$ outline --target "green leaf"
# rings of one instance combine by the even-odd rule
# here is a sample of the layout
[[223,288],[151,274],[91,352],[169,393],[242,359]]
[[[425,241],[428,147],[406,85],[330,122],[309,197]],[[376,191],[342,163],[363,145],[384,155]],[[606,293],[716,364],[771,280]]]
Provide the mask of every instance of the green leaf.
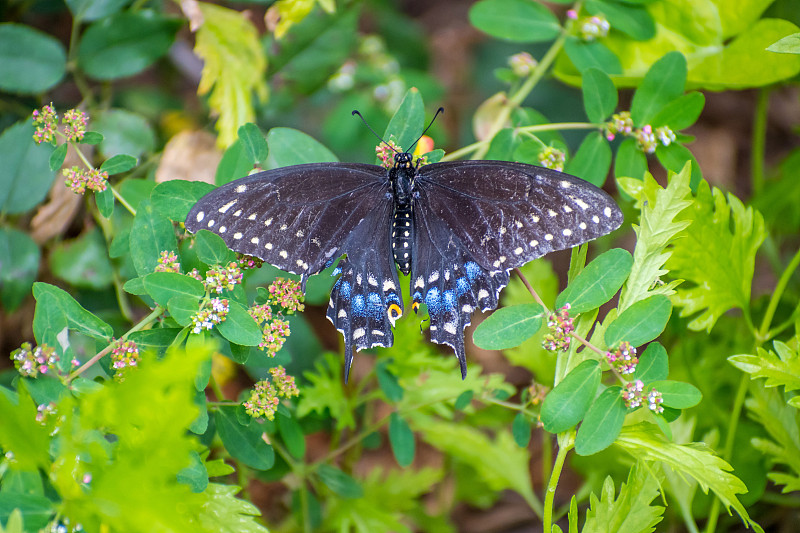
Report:
[[683,382],[667,380],[651,382],[649,385],[657,390],[662,394],[664,406],[671,407],[677,409],[687,409],[699,404],[702,399],[702,393],[693,385]]
[[249,420],[249,424],[243,425],[239,420],[235,411],[238,408],[222,407],[216,411],[215,418],[217,431],[227,451],[235,458],[257,470],[268,470],[274,465],[274,453],[272,448],[263,438],[264,433],[262,425],[253,420]]
[[235,254],[227,246],[220,236],[207,230],[199,230],[195,236],[195,250],[199,259],[203,262],[209,265],[226,265],[230,262],[235,260]]
[[686,58],[678,51],[668,53],[651,66],[634,94],[631,104],[631,116],[635,126],[642,127],[650,122],[668,103],[682,95],[686,84],[687,72]]
[[694,192],[703,178],[701,169],[695,157],[686,147],[679,143],[673,143],[668,146],[659,145],[656,149],[656,155],[659,161],[665,169],[674,172],[680,172],[687,162],[691,162],[691,176],[690,187]]
[[63,241],[54,248],[50,257],[50,264],[53,274],[77,287],[101,290],[111,285],[113,281],[113,271],[103,237],[99,229],[96,228],[70,241]]
[[605,121],[615,111],[618,101],[618,94],[613,82],[605,72],[596,68],[589,68],[583,72],[582,81],[582,90],[584,107],[588,118],[591,122],[598,123]]
[[784,386],[786,393],[800,389],[800,356],[797,351],[781,341],[773,340],[774,352],[758,347],[756,356],[744,354],[731,356],[727,360],[740,370],[749,374],[752,379],[766,378],[764,385],[768,387]]
[[104,140],[104,136],[98,132],[94,131],[87,131],[84,135],[83,139],[79,142],[82,144],[95,145],[100,144]]
[[691,225],[680,234],[681,239],[675,241],[673,253],[666,264],[674,277],[686,280],[673,297],[673,303],[682,308],[679,316],[690,316],[699,313],[689,324],[689,329],[710,331],[719,317],[731,308],[738,307],[749,313],[750,291],[754,269],[755,253],[766,236],[766,232],[762,215],[752,208],[747,208],[734,196],[729,194],[726,202],[725,195],[718,189],[711,190],[706,181],[699,185],[697,197],[684,218],[691,221]]
[[629,472],[627,483],[623,483],[620,487],[619,495],[615,498],[615,483],[610,475],[604,481],[600,500],[594,494],[590,494],[590,507],[587,511],[586,518],[582,533],[652,532],[663,517],[664,507],[650,505],[659,495],[660,478],[655,477],[651,468],[639,461]]
[[598,41],[585,42],[575,37],[568,37],[564,44],[564,50],[567,55],[577,70],[581,73],[593,68],[597,69],[609,75],[617,75],[622,74],[622,67],[617,56],[602,43]]
[[0,137],[0,159],[4,162],[0,167],[0,212],[7,214],[24,213],[39,204],[46,196],[54,179],[56,174],[49,166],[49,158],[53,150],[50,144],[36,144],[33,140],[34,128],[32,124],[26,121],[17,123],[5,129]]
[[136,158],[126,154],[117,154],[108,159],[101,165],[100,170],[106,172],[110,175],[118,174],[129,171],[136,166],[138,162]]
[[66,0],[66,3],[76,20],[83,21],[90,21],[106,17],[115,13],[128,4],[131,0]]
[[388,140],[393,136],[398,145],[404,150],[410,150],[412,145],[420,135],[424,127],[425,111],[422,97],[418,89],[412,87],[406,93],[400,105],[387,126],[383,138]]
[[269,154],[266,164],[266,169],[271,169],[306,163],[329,162],[338,161],[337,157],[327,148],[310,136],[298,130],[287,128],[272,128],[267,135],[267,142],[269,146]]
[[523,448],[527,448],[531,439],[532,425],[524,413],[518,412],[512,423],[512,434],[517,445]]
[[664,380],[668,377],[669,367],[669,363],[667,353],[664,347],[659,342],[651,342],[639,358],[640,359],[632,378],[640,380],[647,385],[654,381]]
[[11,524],[12,516],[14,512],[21,514],[21,518],[27,529],[19,529],[18,532],[27,531],[35,531],[40,530],[46,526],[53,516],[56,511],[54,503],[47,498],[41,495],[26,495],[9,492],[0,492],[0,523],[7,522],[6,533],[12,533]]
[[763,387],[753,387],[745,404],[752,419],[759,424],[768,435],[769,439],[760,437],[751,439],[752,446],[770,459],[770,461],[782,466],[781,470],[775,469],[766,476],[776,484],[783,485],[783,493],[800,490],[800,425],[797,415],[797,408],[786,403],[780,391],[775,389],[767,389]]
[[23,24],[3,23],[0,27],[0,89],[8,92],[34,95],[46,92],[60,82],[66,71],[66,54],[62,43],[51,36]]
[[800,54],[800,33],[795,33],[780,39],[769,46],[765,49],[771,52],[787,54]]
[[151,204],[150,200],[143,200],[139,205],[131,227],[130,240],[130,248],[131,258],[137,273],[141,276],[154,272],[162,251],[170,251],[177,252],[177,243],[172,224],[168,219],[157,213]]
[[624,401],[621,395],[622,388],[618,386],[608,388],[595,399],[585,416],[578,430],[575,441],[576,454],[584,456],[591,455],[603,450],[610,446],[618,436],[623,425],[627,411]]
[[205,182],[195,181],[171,180],[157,184],[149,196],[153,206],[158,212],[174,221],[183,222],[192,206],[202,197],[213,190],[214,186]]
[[650,123],[655,128],[662,126],[668,126],[675,132],[689,127],[695,123],[699,117],[703,109],[705,102],[705,98],[703,94],[699,92],[692,92],[681,95],[668,103],[653,117]]
[[476,329],[473,335],[473,340],[476,345],[484,349],[504,349],[518,346],[533,335],[541,328],[543,321],[543,310],[541,305],[532,303],[505,307],[497,310],[484,320]]
[[605,16],[613,29],[624,33],[635,40],[644,41],[651,39],[656,33],[656,27],[653,19],[645,7],[606,0],[588,0],[585,6],[589,14]]
[[7,311],[12,312],[16,310],[23,301],[31,292],[32,285],[38,273],[41,254],[37,245],[27,234],[16,229],[0,227],[0,300]]
[[574,155],[567,163],[565,168],[565,172],[577,176],[594,185],[600,187],[604,184],[611,165],[612,153],[607,140],[600,132],[592,132],[587,135]]
[[747,492],[747,488],[742,481],[730,473],[733,468],[703,443],[694,443],[682,445],[669,441],[654,424],[640,423],[633,425],[625,426],[615,444],[641,460],[660,461],[680,476],[695,479],[706,494],[711,488],[728,511],[732,508],[739,514],[743,521],[756,531],[763,532],[759,525],[751,520],[745,508],[735,495]]
[[119,193],[127,203],[137,210],[139,205],[143,200],[148,199],[152,191],[155,187],[156,183],[152,181],[143,179],[125,179],[119,186]]
[[219,333],[228,340],[233,343],[246,346],[257,346],[261,341],[263,336],[261,329],[247,311],[246,308],[237,302],[229,300],[229,312],[224,321],[218,327]]
[[545,430],[551,433],[560,433],[573,427],[584,417],[595,397],[596,391],[600,383],[601,373],[599,363],[594,360],[585,360],[572,369],[546,396],[541,408],[541,419]]
[[[110,187],[106,187],[103,191],[95,191],[94,195],[98,210],[103,217],[107,219],[111,217],[113,213],[115,204],[115,199],[112,191]],[[129,232],[127,232],[125,236],[129,237]],[[111,258],[116,256],[110,255]]]
[[156,303],[165,308],[172,297],[179,296],[194,298],[197,302],[205,293],[205,288],[201,282],[193,278],[182,274],[169,272],[155,272],[145,276],[143,280],[146,291],[153,299]]
[[607,302],[615,295],[629,275],[633,261],[631,254],[622,248],[615,248],[603,253],[584,268],[558,297],[556,301],[556,308],[560,308],[569,303],[571,314],[583,313],[596,308]]
[[315,363],[314,372],[305,372],[304,376],[309,384],[304,387],[304,392],[299,399],[297,411],[297,415],[300,419],[313,412],[321,416],[330,416],[335,422],[335,427],[339,430],[356,427],[354,413],[361,401],[345,393],[342,375],[342,367],[340,356],[328,352]]
[[604,338],[607,346],[616,347],[621,341],[627,341],[634,347],[639,346],[654,339],[662,333],[671,314],[672,306],[669,299],[663,295],[653,295],[634,304],[618,315],[616,319],[607,326]]
[[267,529],[255,520],[260,514],[258,508],[248,501],[236,498],[235,494],[240,490],[237,486],[224,484],[210,483],[205,491],[199,496],[203,499],[199,502],[201,506],[197,511],[203,531],[225,533],[270,533]]
[[269,148],[265,137],[256,124],[249,122],[240,126],[237,133],[242,146],[249,159],[254,166],[262,166],[266,161],[269,154]]
[[192,322],[191,318],[199,312],[199,303],[197,298],[180,296],[174,296],[169,300],[168,307],[169,313],[180,326],[189,326]]
[[556,39],[561,29],[559,22],[549,9],[540,4],[523,0],[481,0],[470,7],[469,14],[470,23],[480,30],[496,38],[516,42],[544,42]]
[[339,469],[327,464],[320,464],[317,469],[317,473],[321,481],[332,491],[339,496],[343,498],[353,499],[362,497],[364,493],[362,488],[355,479],[350,476]]
[[94,22],[83,33],[78,50],[78,64],[89,76],[102,80],[112,80],[137,74],[165,55],[174,41],[176,33],[183,23],[179,20],[163,17],[154,11],[144,10],[118,13]]
[[[49,469],[51,462],[49,454],[49,438],[47,428],[36,421],[37,406],[29,395],[24,385],[20,385],[14,402],[7,394],[0,393],[0,411],[3,415],[3,422],[0,426],[0,445],[5,452],[12,451],[15,461],[15,467],[24,470]],[[13,508],[5,510],[10,512]]]
[[51,171],[56,172],[61,168],[64,162],[67,153],[68,147],[68,143],[63,143],[56,147],[51,154],[49,160],[49,166]]
[[124,283],[123,289],[130,294],[137,295],[145,295],[146,291],[144,287],[143,278],[141,277],[137,277],[131,279]]
[[454,409],[461,411],[463,410],[471,404],[474,394],[473,390],[468,390],[461,393],[457,398],[454,405]]
[[268,98],[266,71],[267,62],[265,50],[262,46],[256,29],[247,17],[234,10],[204,2],[197,4],[203,16],[203,23],[195,34],[195,54],[203,60],[204,64],[198,91],[201,96],[208,94],[208,104],[219,117],[215,126],[219,133],[218,144],[222,147],[228,147],[235,141],[238,128],[244,124],[254,122],[255,116],[253,99],[254,95],[262,102],[266,102]]
[[154,329],[133,332],[129,334],[128,339],[134,341],[141,351],[148,350],[152,350],[161,355],[165,353],[168,347],[172,345],[175,340],[177,335],[181,332],[181,328],[158,328]]
[[631,177],[639,180],[643,179],[648,168],[646,156],[637,146],[635,140],[631,138],[627,138],[622,141],[617,150],[614,169],[614,174],[618,179],[621,177]]
[[99,145],[99,150],[107,157],[112,157],[119,154],[137,158],[146,153],[152,152],[155,148],[155,135],[152,128],[143,116],[126,110],[118,109],[111,109],[101,113],[95,118],[93,126],[103,135],[103,140]]
[[178,472],[177,477],[178,482],[189,486],[193,493],[200,493],[204,491],[208,485],[208,473],[202,460],[196,451],[190,451],[191,461],[191,465]]
[[670,272],[662,267],[672,254],[666,249],[690,223],[685,220],[675,220],[679,215],[692,204],[691,198],[689,169],[687,165],[678,175],[670,173],[666,189],[662,188],[648,173],[643,181],[637,180],[633,182],[643,186],[637,191],[627,188],[621,179],[619,183],[627,193],[634,197],[641,211],[640,224],[633,227],[637,240],[633,256],[633,264],[630,275],[621,292],[618,309],[622,312],[635,303],[644,299],[653,294],[673,295],[676,282],[665,285],[659,284],[660,278]]
[[386,361],[381,361],[376,365],[375,370],[379,385],[389,401],[392,402],[398,402],[402,400],[403,396],[403,387],[398,383],[398,379],[393,373],[387,369],[387,365]]
[[415,451],[415,441],[413,432],[406,421],[396,412],[392,412],[390,416],[389,427],[389,437],[392,450],[397,463],[402,467],[410,466],[414,459]]
[[[56,312],[67,319],[70,328],[96,339],[109,342],[113,334],[113,328],[99,318],[85,309],[71,296],[66,292],[58,287],[37,281],[33,286],[33,294],[37,301],[37,313],[39,306],[49,307],[52,312]],[[43,342],[41,333],[37,333],[37,321],[34,317],[34,333],[39,343]]]
[[289,452],[294,458],[303,461],[306,449],[305,437],[302,429],[298,423],[294,418],[278,412],[276,418],[279,433]]
[[219,186],[239,178],[246,176],[253,168],[253,164],[249,160],[241,142],[238,139],[226,149],[218,166],[215,175],[215,184]]

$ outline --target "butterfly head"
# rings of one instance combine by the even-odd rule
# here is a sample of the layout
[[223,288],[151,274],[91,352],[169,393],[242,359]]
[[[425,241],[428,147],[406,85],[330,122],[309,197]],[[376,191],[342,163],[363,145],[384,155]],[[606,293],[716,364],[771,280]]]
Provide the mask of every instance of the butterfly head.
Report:
[[411,168],[413,165],[413,157],[411,153],[407,152],[399,152],[395,154],[395,168]]

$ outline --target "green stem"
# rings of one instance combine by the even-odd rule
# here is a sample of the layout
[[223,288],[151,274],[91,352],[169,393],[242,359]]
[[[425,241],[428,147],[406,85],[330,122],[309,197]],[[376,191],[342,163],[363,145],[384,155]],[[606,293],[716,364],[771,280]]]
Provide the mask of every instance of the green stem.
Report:
[[764,176],[764,162],[766,135],[767,117],[770,89],[762,87],[759,91],[755,109],[753,125],[751,161],[752,189],[753,195],[760,193],[763,189],[765,179]]
[[769,337],[767,336],[776,310],[782,296],[786,288],[794,273],[800,265],[800,249],[798,249],[789,264],[783,272],[773,292],[757,335],[758,342],[765,342]]
[[136,209],[131,206],[117,191],[109,182],[107,185],[111,190],[114,196],[120,203],[124,207],[134,216],[136,216]]
[[[88,361],[69,375],[66,382],[70,382],[88,369],[113,349],[115,343],[110,343],[107,347],[99,352]],[[143,329],[154,321],[163,313],[163,309],[159,305],[154,310],[137,324],[135,325],[118,340],[122,341],[126,340],[130,334]]]
[[[740,379],[740,382],[729,420],[725,444],[722,457],[724,460],[729,461],[732,455],[738,423],[746,396],[750,379],[749,374],[743,373]],[[719,498],[714,498],[709,513],[709,518],[705,528],[706,533],[714,533],[719,515],[721,502]]]
[[559,449],[546,490],[544,505],[543,526],[543,532],[548,533],[552,530],[553,510],[554,498],[559,479],[564,465],[567,454],[572,446],[564,444],[559,437]]
[[[568,31],[562,31],[560,35],[554,42],[531,74],[514,94],[512,94],[501,108],[486,138],[491,139],[504,127],[510,116],[512,111],[517,108],[532,91],[550,67],[561,50],[568,35]],[[487,142],[477,149],[473,155],[473,159],[482,159],[486,154],[490,144]]]
[[214,377],[213,372],[209,378],[209,385],[214,393],[219,403],[225,402],[225,397],[222,390],[220,386]]
[[519,404],[516,404],[495,399],[490,398],[485,400],[488,403],[505,407],[512,410],[521,412],[533,418],[537,418],[537,413],[529,410],[524,406]]

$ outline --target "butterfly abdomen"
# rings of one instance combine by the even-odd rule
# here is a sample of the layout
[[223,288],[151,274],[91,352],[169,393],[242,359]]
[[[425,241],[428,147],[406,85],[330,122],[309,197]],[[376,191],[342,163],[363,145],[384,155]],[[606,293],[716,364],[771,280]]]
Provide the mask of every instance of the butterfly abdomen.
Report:
[[412,203],[405,205],[395,205],[392,226],[392,249],[394,259],[403,274],[406,275],[410,272],[412,254],[413,228],[412,223]]

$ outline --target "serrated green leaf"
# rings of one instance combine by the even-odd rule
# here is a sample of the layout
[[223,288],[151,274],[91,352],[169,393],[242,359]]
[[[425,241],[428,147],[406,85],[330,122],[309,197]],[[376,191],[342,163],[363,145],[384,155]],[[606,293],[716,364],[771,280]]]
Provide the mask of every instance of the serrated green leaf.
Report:
[[263,102],[267,101],[268,93],[265,76],[267,64],[265,52],[260,43],[257,30],[245,15],[237,11],[207,3],[198,3],[204,22],[195,34],[195,54],[205,62],[198,90],[199,95],[209,94],[208,99],[209,106],[220,115],[215,127],[219,133],[218,145],[224,148],[229,146],[235,141],[238,127],[255,120],[253,93]]
[[66,71],[66,53],[60,41],[27,25],[11,23],[3,23],[0,27],[0,89],[8,92],[26,94],[41,94],[53,87],[62,79]]
[[298,403],[297,416],[301,418],[313,412],[323,416],[329,416],[335,421],[337,430],[341,430],[345,428],[355,428],[356,424],[354,414],[359,400],[345,393],[342,375],[342,365],[339,356],[331,353],[326,353],[321,359],[315,362],[315,372],[305,372],[304,377],[310,383],[304,387],[304,392]]
[[669,363],[667,353],[664,347],[659,342],[651,342],[639,358],[639,362],[633,375],[634,379],[642,380],[646,385],[654,381],[664,380],[668,377],[669,369]]
[[413,462],[415,453],[415,441],[413,432],[406,421],[396,412],[392,412],[390,416],[389,425],[389,437],[392,450],[397,463],[402,467],[407,467]]
[[469,12],[469,19],[473,26],[496,38],[517,42],[545,42],[556,38],[561,28],[559,23],[555,16],[543,5],[523,0],[482,0],[472,5]]
[[203,262],[209,265],[220,265],[227,266],[229,262],[235,261],[236,255],[227,246],[222,238],[218,235],[207,230],[199,230],[195,236],[195,250],[199,259]]
[[[662,267],[672,254],[666,249],[691,222],[675,219],[691,205],[690,178],[688,165],[679,174],[669,174],[667,189],[662,189],[650,174],[646,175],[638,196],[634,196],[641,211],[640,225],[633,225],[637,240],[633,255],[634,260],[630,275],[622,290],[620,297],[619,311],[622,312],[635,303],[644,299],[653,294],[663,294],[667,296],[674,294],[673,285],[667,286],[659,285],[660,277],[670,272]],[[625,189],[631,194],[633,190]]]
[[556,307],[560,308],[569,303],[570,307],[570,313],[576,314],[581,313],[597,308],[611,299],[622,286],[630,272],[633,259],[630,253],[620,247],[606,251],[596,258],[573,279],[568,286],[558,297],[556,301]]
[[687,67],[686,60],[680,52],[670,52],[657,61],[648,71],[634,94],[631,104],[631,116],[635,126],[642,127],[647,124],[671,101],[677,98],[683,93],[687,76]]
[[177,180],[171,180],[159,184],[151,191],[150,198],[153,206],[158,212],[174,221],[183,222],[192,206],[206,194],[214,190],[214,186],[205,182]]
[[607,140],[600,132],[592,132],[585,137],[577,151],[567,163],[565,172],[577,176],[594,185],[600,187],[604,184],[610,168],[612,157],[611,149]]
[[336,494],[341,497],[351,499],[363,497],[364,492],[360,484],[349,475],[339,469],[327,464],[320,464],[317,469],[317,473],[321,481]]
[[629,472],[627,482],[621,485],[619,494],[615,499],[614,480],[609,476],[605,479],[600,500],[594,494],[590,494],[590,503],[582,533],[608,533],[635,532],[649,533],[655,531],[655,527],[663,518],[664,507],[650,505],[659,495],[659,479],[653,475],[652,470],[639,461]]
[[209,483],[206,489],[199,497],[198,508],[199,506],[198,519],[204,531],[223,533],[269,533],[267,529],[254,519],[260,515],[259,510],[251,502],[234,497],[240,488],[232,485]]
[[492,349],[499,350],[518,346],[533,335],[541,328],[543,321],[543,308],[538,304],[522,304],[500,308],[488,317],[478,326],[473,334],[473,342],[478,346],[484,349]]
[[135,167],[138,162],[135,157],[125,154],[117,154],[108,159],[101,165],[100,170],[106,172],[110,175],[113,175],[125,172]]
[[266,161],[269,154],[269,148],[265,137],[256,124],[252,123],[247,123],[240,126],[237,133],[242,146],[249,159],[254,166],[262,166]]
[[627,341],[634,347],[639,346],[654,339],[663,332],[671,314],[672,306],[669,299],[663,295],[652,295],[645,299],[635,303],[617,316],[606,328],[604,339],[607,346],[616,347],[621,341]]
[[306,163],[329,162],[338,161],[337,157],[326,147],[312,137],[298,130],[287,128],[272,128],[267,135],[267,142],[269,146],[269,154],[266,164],[266,169],[271,169]]
[[779,391],[775,389],[768,389],[761,387],[752,387],[750,397],[744,402],[751,417],[765,429],[771,439],[755,438],[751,441],[754,448],[767,456],[776,463],[783,466],[786,471],[772,471],[767,476],[777,484],[783,485],[783,493],[800,490],[800,421],[797,414],[797,408],[787,404]]
[[526,448],[529,444],[531,439],[532,425],[524,413],[518,412],[512,423],[512,436],[519,447]]
[[681,218],[691,221],[691,225],[684,230],[674,242],[673,253],[666,264],[674,277],[687,280],[671,299],[681,310],[680,316],[690,316],[699,313],[689,324],[689,329],[710,331],[720,316],[731,308],[739,307],[749,314],[750,292],[754,269],[755,253],[766,236],[762,214],[752,208],[747,208],[734,196],[729,194],[726,202],[725,195],[718,189],[711,190],[707,182],[702,182],[698,188],[697,198]]
[[167,218],[156,212],[149,200],[142,200],[139,205],[131,227],[130,238],[130,248],[131,258],[137,273],[141,276],[154,272],[162,251],[170,251],[177,252],[177,242],[172,224]]
[[572,369],[546,396],[541,409],[541,419],[545,430],[551,433],[560,433],[573,427],[584,417],[596,395],[597,388],[600,384],[601,372],[599,364],[596,360],[585,360]]
[[173,296],[182,296],[192,298],[199,300],[205,293],[205,288],[201,282],[193,278],[182,274],[169,272],[156,272],[146,275],[143,280],[145,289],[155,302],[165,308]]
[[228,452],[235,458],[257,470],[268,470],[274,463],[274,453],[272,447],[261,437],[264,433],[262,425],[251,419],[247,425],[242,425],[239,421],[234,408],[221,407],[216,411],[215,418],[217,431]]
[[177,481],[190,487],[192,493],[199,493],[204,491],[208,485],[208,473],[202,460],[196,451],[190,451],[191,465],[178,472],[177,477]]
[[634,456],[644,460],[659,461],[673,470],[676,474],[696,480],[703,491],[707,493],[710,488],[729,512],[732,507],[736,511],[744,522],[758,532],[763,533],[763,529],[751,520],[745,508],[735,495],[747,492],[747,488],[741,480],[729,472],[733,468],[705,445],[701,443],[682,445],[671,442],[662,434],[654,424],[640,423],[635,425],[625,426],[615,443]]
[[612,444],[619,434],[627,413],[627,409],[621,395],[622,389],[618,386],[608,388],[596,398],[587,412],[578,430],[575,441],[575,450],[578,455],[591,455],[605,449]]
[[750,374],[751,379],[766,378],[764,385],[768,387],[784,386],[787,393],[800,389],[800,355],[788,345],[775,339],[773,343],[774,352],[758,347],[756,356],[744,354],[731,356],[727,359],[735,366],[742,371]]
[[306,447],[305,437],[302,429],[296,420],[292,417],[278,412],[276,415],[276,419],[278,430],[285,445],[290,454],[297,460],[303,460],[305,455]]
[[400,105],[387,126],[383,138],[388,140],[393,136],[396,143],[404,150],[410,150],[414,142],[420,135],[424,127],[425,111],[422,97],[418,89],[412,87],[406,93]]

